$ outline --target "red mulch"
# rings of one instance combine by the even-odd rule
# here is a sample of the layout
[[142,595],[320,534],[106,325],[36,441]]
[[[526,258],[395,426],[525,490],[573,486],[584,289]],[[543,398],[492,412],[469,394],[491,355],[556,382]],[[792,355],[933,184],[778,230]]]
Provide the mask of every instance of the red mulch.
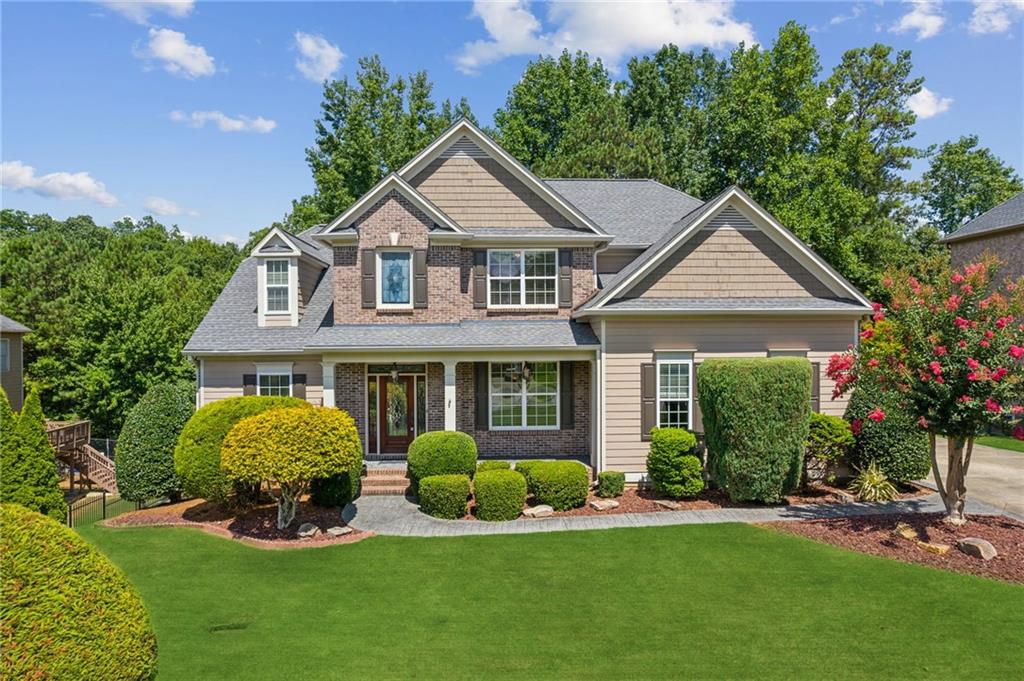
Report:
[[[847,518],[771,523],[764,526],[810,538],[822,542],[873,555],[1001,580],[1024,584],[1024,523],[1004,516],[970,515],[966,526],[953,526],[942,522],[942,514],[918,514],[909,513]],[[996,548],[998,556],[988,561],[967,555],[956,548],[957,538],[976,537],[987,540]],[[916,529],[920,540],[952,546],[945,555],[938,555],[918,547],[915,542],[894,534],[894,528],[900,521]]]
[[[351,543],[372,536],[373,532],[363,532],[356,530],[340,537],[334,537],[326,533],[326,528],[346,525],[341,519],[340,508],[321,508],[304,501],[300,504],[295,518],[289,528],[278,530],[276,526],[277,509],[275,504],[261,505],[238,514],[201,499],[195,499],[174,504],[126,513],[104,522],[107,527],[178,526],[197,527],[212,534],[238,540],[262,548],[303,548]],[[321,530],[321,534],[311,538],[301,538],[297,536],[298,527],[307,522],[317,525]]]

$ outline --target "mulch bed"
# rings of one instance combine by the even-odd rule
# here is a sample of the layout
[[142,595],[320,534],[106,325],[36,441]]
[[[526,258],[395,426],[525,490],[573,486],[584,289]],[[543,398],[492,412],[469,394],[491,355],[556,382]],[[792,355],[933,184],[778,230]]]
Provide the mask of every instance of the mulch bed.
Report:
[[[173,504],[126,513],[104,522],[105,526],[116,528],[158,526],[175,526],[196,527],[215,535],[237,540],[261,548],[273,549],[286,548],[304,548],[353,543],[375,534],[356,530],[343,536],[335,537],[324,532],[329,527],[344,526],[340,508],[321,508],[306,502],[301,503],[292,524],[285,531],[276,528],[277,509],[275,504],[261,505],[240,514],[225,510],[215,504],[199,499],[195,499]],[[297,537],[297,529],[305,522],[313,523],[321,529],[321,534],[311,538]]]
[[[770,523],[762,526],[810,538],[814,540],[873,555],[1001,580],[1024,584],[1024,523],[1004,516],[971,515],[964,526],[952,526],[942,522],[942,514],[921,514],[906,513],[847,518]],[[996,549],[999,555],[988,561],[967,555],[956,548],[956,540],[968,537],[976,537],[988,540]],[[893,530],[900,521],[914,528],[922,541],[949,545],[951,549],[945,555],[938,555],[918,547],[915,542],[896,535]]]

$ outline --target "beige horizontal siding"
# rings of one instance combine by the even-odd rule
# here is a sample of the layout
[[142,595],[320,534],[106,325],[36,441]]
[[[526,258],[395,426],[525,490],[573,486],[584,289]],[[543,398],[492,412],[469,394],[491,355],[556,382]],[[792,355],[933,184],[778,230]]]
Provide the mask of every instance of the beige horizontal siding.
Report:
[[0,371],[0,383],[10,402],[12,407],[16,411],[20,411],[23,405],[24,391],[23,366],[23,334],[3,334],[3,338],[9,340],[9,356],[10,368],[6,371]]
[[614,274],[619,272],[627,265],[638,257],[645,249],[639,248],[637,249],[620,249],[603,251],[597,254],[597,272],[600,274]]
[[311,359],[307,357],[268,357],[260,359],[205,359],[203,364],[201,399],[204,405],[220,399],[243,396],[243,375],[256,373],[256,364],[284,363],[293,362],[293,374],[306,374],[306,400],[314,404],[321,405],[323,396],[322,377],[322,367],[318,359]]

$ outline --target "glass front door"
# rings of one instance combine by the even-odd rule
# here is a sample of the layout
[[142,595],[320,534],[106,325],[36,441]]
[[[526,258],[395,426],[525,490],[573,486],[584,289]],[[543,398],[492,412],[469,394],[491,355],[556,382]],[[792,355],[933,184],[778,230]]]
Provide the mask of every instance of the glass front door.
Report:
[[378,390],[379,398],[378,411],[379,417],[380,449],[382,453],[404,453],[415,436],[415,405],[414,378],[410,376],[400,376],[397,382],[387,377],[381,378]]

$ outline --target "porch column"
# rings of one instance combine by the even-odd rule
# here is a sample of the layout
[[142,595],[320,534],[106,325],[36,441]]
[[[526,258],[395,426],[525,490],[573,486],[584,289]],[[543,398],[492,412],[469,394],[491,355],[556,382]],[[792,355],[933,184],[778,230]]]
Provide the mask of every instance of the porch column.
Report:
[[444,360],[444,416],[445,430],[450,431],[456,430],[456,366],[457,362],[454,360]]
[[336,407],[335,388],[335,362],[321,362],[322,368],[322,372],[323,396],[322,400],[323,406],[332,407]]

